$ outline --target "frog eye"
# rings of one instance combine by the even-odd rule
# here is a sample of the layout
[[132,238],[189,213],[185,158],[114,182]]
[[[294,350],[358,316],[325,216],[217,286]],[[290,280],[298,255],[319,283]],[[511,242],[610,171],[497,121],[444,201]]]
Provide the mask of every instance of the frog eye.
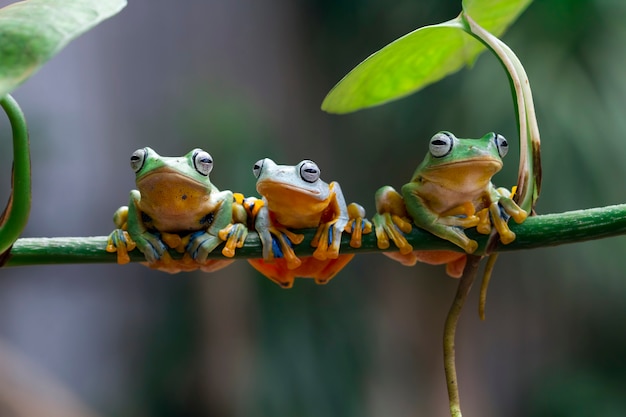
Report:
[[429,146],[429,150],[432,156],[436,158],[444,157],[450,153],[453,147],[454,142],[453,137],[450,133],[446,132],[439,132],[433,136],[430,140]]
[[135,173],[139,171],[140,171],[144,164],[146,157],[147,152],[145,148],[142,148],[137,150],[133,152],[130,158],[130,163],[131,167]]
[[320,177],[320,169],[313,161],[307,160],[301,163],[300,168],[300,175],[303,180],[307,182],[312,183],[316,182]]
[[198,149],[193,152],[193,164],[196,171],[202,175],[207,176],[212,171],[213,165],[213,159],[210,154],[202,150]]
[[496,134],[494,140],[496,144],[500,157],[502,158],[507,154],[509,147],[508,142],[505,137],[499,134]]
[[259,178],[261,172],[264,164],[265,159],[260,159],[262,160],[258,160],[254,165],[252,170],[255,177],[255,178]]

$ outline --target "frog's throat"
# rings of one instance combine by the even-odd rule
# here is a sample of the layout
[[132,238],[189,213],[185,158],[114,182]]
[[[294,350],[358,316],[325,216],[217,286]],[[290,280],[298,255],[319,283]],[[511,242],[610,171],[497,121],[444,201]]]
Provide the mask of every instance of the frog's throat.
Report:
[[276,182],[265,181],[257,183],[257,190],[265,199],[268,209],[278,221],[281,224],[288,227],[295,227],[300,228],[317,226],[323,213],[329,206],[332,196],[330,191],[324,192],[320,189],[314,189]]
[[[137,180],[136,184],[141,196],[140,206],[142,210],[152,218],[165,221],[169,219],[188,218],[194,219],[199,216],[212,212],[214,208],[211,202],[210,195],[213,188],[209,185],[196,180],[182,173],[168,169],[160,169],[144,176]],[[188,224],[183,227],[188,230]],[[169,225],[166,229],[170,229]]]

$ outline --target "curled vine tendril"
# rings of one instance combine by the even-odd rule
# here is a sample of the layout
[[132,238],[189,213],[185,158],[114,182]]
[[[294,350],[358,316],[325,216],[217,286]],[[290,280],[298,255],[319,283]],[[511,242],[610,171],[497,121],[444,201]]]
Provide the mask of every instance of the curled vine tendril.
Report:
[[24,115],[18,104],[12,96],[6,95],[0,99],[0,105],[6,113],[12,130],[13,146],[13,166],[11,180],[12,187],[7,205],[0,217],[0,266],[4,264],[8,258],[13,243],[17,240],[27,223],[30,211],[31,201],[31,170],[28,131]]

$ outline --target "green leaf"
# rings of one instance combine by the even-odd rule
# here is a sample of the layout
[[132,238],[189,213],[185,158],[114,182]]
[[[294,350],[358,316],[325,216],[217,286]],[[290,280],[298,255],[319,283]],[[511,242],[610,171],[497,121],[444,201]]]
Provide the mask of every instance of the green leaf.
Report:
[[505,31],[530,4],[533,0],[463,0],[463,11],[482,27],[495,36],[498,37],[505,32]]
[[[410,94],[462,68],[466,63],[482,46],[463,31],[457,18],[440,24],[420,28],[396,40],[370,56],[349,73],[331,90],[322,103],[322,110],[332,113],[346,113],[381,104]],[[469,53],[473,49],[474,53]]]
[[[461,69],[466,65],[471,65],[484,47],[469,35],[461,16],[454,19],[437,25],[427,26],[416,30],[396,40],[370,56],[351,71],[329,92],[322,104],[322,110],[332,113],[347,113],[388,102],[411,94]],[[488,30],[500,35],[527,6],[531,0],[465,0],[463,4],[465,11]]]
[[72,40],[93,27],[103,20],[119,12],[126,4],[126,0],[28,0],[15,3],[0,9],[0,97],[5,96],[28,78]]

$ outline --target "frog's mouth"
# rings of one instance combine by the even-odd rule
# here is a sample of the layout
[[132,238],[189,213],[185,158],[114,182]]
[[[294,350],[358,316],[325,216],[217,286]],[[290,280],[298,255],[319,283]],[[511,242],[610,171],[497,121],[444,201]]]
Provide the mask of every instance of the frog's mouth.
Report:
[[282,205],[293,208],[293,210],[298,210],[294,207],[310,207],[325,202],[329,194],[322,194],[321,189],[300,187],[296,185],[269,181],[259,181],[256,186],[257,190],[269,203],[277,206]]
[[161,213],[165,213],[172,215],[179,213],[189,213],[198,210],[202,210],[203,205],[209,200],[210,188],[205,184],[181,173],[170,169],[163,168],[154,171],[137,180],[136,184],[141,194],[141,203],[142,207],[145,211],[157,216]]
[[474,158],[468,161],[452,162],[427,168],[422,173],[422,177],[431,182],[442,184],[447,187],[454,189],[465,188],[467,192],[468,190],[480,188],[486,185],[496,173],[500,171],[503,165],[502,162],[496,159],[486,157],[484,158]]

